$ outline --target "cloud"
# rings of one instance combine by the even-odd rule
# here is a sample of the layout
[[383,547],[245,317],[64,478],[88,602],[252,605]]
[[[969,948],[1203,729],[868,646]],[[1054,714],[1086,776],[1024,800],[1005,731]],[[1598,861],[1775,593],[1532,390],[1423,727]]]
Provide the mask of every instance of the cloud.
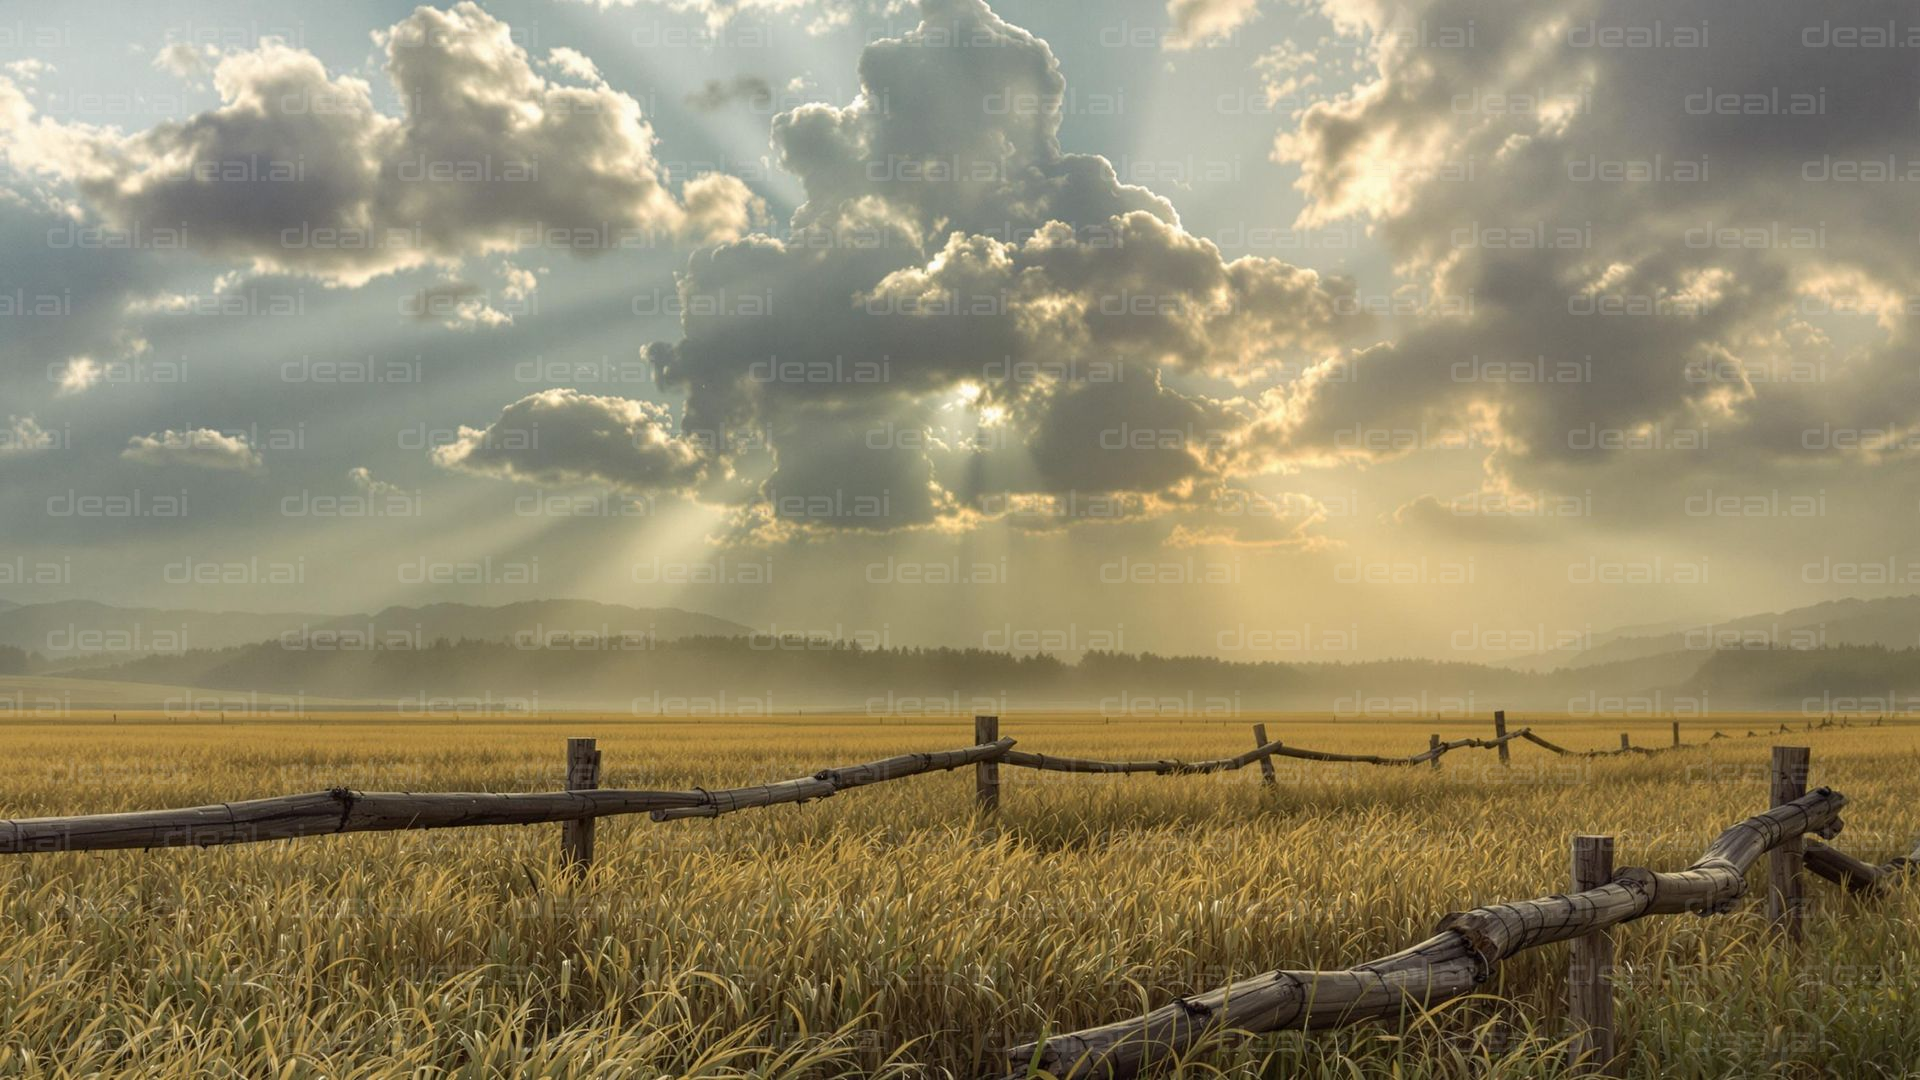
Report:
[[874,8],[890,10],[892,5],[882,0],[583,0],[601,8],[629,8],[644,5],[662,7],[672,11],[699,16],[710,32],[719,32],[735,18],[744,14],[765,16],[784,15],[799,17],[809,32],[820,33],[847,24],[855,13]]
[[418,291],[405,307],[406,313],[420,321],[433,321],[476,299],[484,306],[485,290],[477,284],[462,280],[449,280],[436,283]]
[[10,456],[36,453],[55,448],[59,443],[59,438],[41,426],[32,415],[18,416],[9,414],[5,428],[0,428],[0,456]]
[[167,430],[150,435],[133,437],[120,455],[122,459],[152,466],[181,466],[226,471],[259,472],[265,468],[260,453],[251,446],[245,434],[228,435],[212,429],[193,429],[185,431]]
[[369,496],[382,496],[404,494],[403,489],[398,485],[376,479],[372,474],[370,469],[364,466],[357,466],[348,470],[347,477],[350,483],[357,489]]
[[744,102],[756,109],[766,109],[773,102],[773,88],[765,79],[751,75],[740,75],[729,80],[709,79],[700,91],[686,96],[685,101],[689,106],[703,112],[716,111],[736,102]]
[[36,58],[27,58],[8,62],[0,66],[0,68],[16,79],[29,83],[36,81],[41,77],[57,70],[55,64]]
[[494,328],[513,324],[513,316],[493,307],[484,288],[472,282],[461,280],[446,280],[419,290],[405,305],[405,311],[418,321],[439,323],[448,329],[467,330],[483,327]]
[[48,392],[70,395],[111,376],[108,366],[137,360],[147,345],[144,325],[125,317],[128,307],[164,290],[170,275],[162,252],[108,246],[99,233],[66,212],[49,206],[8,204],[0,214],[0,248],[19,256],[0,260],[0,297],[9,298],[5,332],[0,334],[0,401],[22,409]]
[[721,240],[737,239],[746,233],[755,220],[765,215],[765,205],[738,177],[720,173],[709,173],[689,181],[683,188],[686,227],[694,234]]
[[[1281,459],[1374,461],[1418,452],[1431,431],[1471,432],[1499,482],[1562,492],[1591,489],[1610,508],[1673,504],[1670,488],[1728,476],[1788,485],[1873,461],[1904,460],[1920,422],[1920,370],[1911,363],[1920,256],[1909,235],[1920,201],[1903,171],[1920,74],[1900,49],[1835,48],[1833,29],[1883,23],[1872,3],[1766,7],[1732,22],[1712,0],[1657,4],[1562,0],[1516,8],[1487,0],[1324,0],[1321,11],[1363,47],[1371,71],[1352,91],[1309,105],[1277,140],[1276,158],[1299,168],[1303,226],[1362,219],[1432,304],[1388,343],[1350,351],[1266,396],[1252,442]],[[1882,432],[1892,455],[1861,454],[1861,432]]]
[[106,367],[90,357],[80,356],[69,359],[59,373],[56,392],[61,395],[72,395],[82,393],[103,381],[106,375]]
[[1591,500],[1580,497],[1557,497],[1548,493],[1509,495],[1494,490],[1448,500],[1425,494],[1400,506],[1391,514],[1390,523],[1424,537],[1470,544],[1521,544],[1546,542],[1556,537],[1555,521],[1591,517]]
[[552,389],[529,395],[507,406],[496,420],[484,428],[461,427],[456,440],[433,451],[433,461],[441,467],[476,475],[546,484],[598,483],[634,492],[687,489],[700,479],[704,466],[695,449],[673,433],[670,416],[663,407],[637,400],[590,395],[569,389]]
[[[1257,459],[1239,448],[1258,412],[1232,387],[1272,380],[1282,369],[1303,367],[1369,328],[1346,283],[1271,258],[1226,259],[1215,245],[1186,231],[1166,198],[1119,181],[1107,158],[1064,152],[1057,141],[1065,83],[1049,46],[973,0],[926,0],[917,30],[868,45],[860,60],[862,94],[844,107],[810,102],[773,118],[773,149],[807,195],[782,238],[756,233],[696,253],[681,278],[682,338],[646,346],[660,389],[684,399],[675,443],[689,454],[666,470],[610,467],[596,445],[545,446],[490,455],[491,475],[592,477],[632,488],[657,476],[678,487],[698,473],[700,498],[734,508],[734,537],[766,538],[851,530],[963,529],[1042,506],[1042,522],[1153,516],[1192,502]],[[1033,108],[999,108],[1003,101],[1040,102]]]
[[502,264],[500,270],[503,281],[502,296],[509,301],[524,301],[533,296],[539,285],[539,274],[545,271],[520,267],[508,262]]
[[591,84],[601,84],[605,82],[604,77],[592,60],[577,50],[562,45],[549,50],[546,64],[555,70],[579,81]]
[[211,46],[199,48],[184,42],[173,42],[163,46],[154,54],[153,67],[181,78],[197,81],[209,75],[213,69],[213,61],[218,57],[218,50]]
[[1330,517],[1324,504],[1308,496],[1291,493],[1268,495],[1237,484],[1224,486],[1203,506],[1186,509],[1175,516],[1174,527],[1164,543],[1171,548],[1208,548],[1217,547],[1262,550],[1323,550],[1337,545],[1312,531]]
[[[132,134],[42,117],[11,83],[0,84],[0,148],[14,167],[72,183],[90,208],[115,229],[177,231],[179,242],[210,255],[248,262],[257,273],[300,273],[345,286],[421,265],[551,244],[586,253],[678,236],[714,240],[708,226],[738,220],[742,210],[715,204],[749,197],[743,184],[710,181],[696,189],[702,204],[694,214],[675,197],[653,153],[653,133],[636,100],[596,80],[589,86],[561,85],[538,75],[506,24],[468,1],[445,11],[424,7],[375,37],[403,112],[395,117],[374,107],[372,86],[354,76],[330,74],[314,55],[275,40],[221,58],[212,73],[220,107]],[[596,74],[582,55],[555,50],[553,64],[569,75]]]
[[1257,16],[1257,0],[1168,0],[1166,10],[1173,27],[1164,45],[1170,50],[1185,50],[1217,43],[1228,37]]
[[447,329],[460,331],[511,326],[517,314],[534,310],[540,271],[521,267],[504,259],[497,267],[500,285],[492,294],[482,284],[450,276],[422,288],[402,304],[402,312],[420,322],[437,322]]

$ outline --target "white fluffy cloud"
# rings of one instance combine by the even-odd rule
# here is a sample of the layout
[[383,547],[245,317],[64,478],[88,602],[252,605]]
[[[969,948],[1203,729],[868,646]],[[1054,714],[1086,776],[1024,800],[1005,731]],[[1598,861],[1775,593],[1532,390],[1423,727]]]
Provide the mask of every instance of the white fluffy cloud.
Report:
[[8,415],[5,427],[0,429],[0,456],[31,454],[51,449],[57,445],[58,439],[53,433],[49,432],[31,415],[20,416]]
[[673,434],[667,410],[647,402],[555,389],[532,394],[506,407],[498,418],[484,428],[461,427],[458,439],[433,451],[433,458],[440,466],[479,475],[550,484],[597,483],[635,491],[686,489],[698,480],[704,467],[694,448]]
[[211,429],[192,429],[184,431],[167,430],[149,435],[132,437],[120,456],[125,460],[152,466],[182,466],[225,471],[258,472],[264,468],[261,454],[253,447],[244,433],[230,435]]
[[82,393],[103,381],[106,375],[106,368],[90,356],[71,357],[59,371],[57,383],[57,393],[61,395],[72,395]]
[[357,466],[348,470],[347,477],[349,481],[356,489],[369,496],[383,496],[403,494],[403,489],[398,485],[375,478],[370,469],[364,466]]
[[154,67],[183,79],[194,80],[202,79],[212,71],[218,52],[211,46],[198,46],[185,42],[170,42],[156,51],[153,61]]
[[[1234,448],[1254,411],[1208,386],[1258,381],[1336,348],[1368,325],[1344,299],[1351,286],[1269,258],[1226,260],[1214,245],[1185,231],[1167,199],[1119,181],[1106,158],[1062,152],[1058,141],[1064,80],[1048,45],[998,17],[979,0],[925,0],[916,31],[869,45],[861,58],[862,95],[849,105],[806,104],[773,119],[774,150],[807,194],[784,239],[755,234],[696,254],[681,280],[683,337],[647,346],[660,388],[686,398],[676,442],[701,461],[702,495],[737,507],[741,532],[763,535],[834,529],[957,528],[1051,500],[1072,518],[1153,514],[1199,499],[1247,459]],[[558,464],[567,447],[543,445],[496,461],[495,474],[592,476],[629,485],[650,471],[609,467],[589,448],[575,467]],[[995,108],[1006,100],[1037,103],[1031,108]],[[664,472],[681,484],[692,467]]]
[[44,76],[57,70],[54,64],[38,58],[27,58],[8,62],[0,66],[0,70],[4,70],[11,76],[24,82],[33,82]]
[[[0,149],[14,166],[70,182],[111,227],[176,230],[182,243],[209,254],[246,261],[259,271],[306,274],[347,285],[408,267],[530,247],[556,246],[586,253],[678,235],[706,241],[736,235],[746,224],[751,196],[740,182],[721,177],[689,185],[687,204],[677,199],[653,154],[653,132],[634,98],[606,86],[583,56],[557,54],[551,67],[588,85],[557,83],[538,74],[506,24],[469,1],[443,11],[424,6],[376,37],[402,110],[397,116],[378,111],[366,81],[329,73],[315,55],[277,41],[222,56],[212,72],[221,107],[132,134],[40,116],[17,85],[0,83]],[[170,47],[158,61],[178,71],[192,52]]]

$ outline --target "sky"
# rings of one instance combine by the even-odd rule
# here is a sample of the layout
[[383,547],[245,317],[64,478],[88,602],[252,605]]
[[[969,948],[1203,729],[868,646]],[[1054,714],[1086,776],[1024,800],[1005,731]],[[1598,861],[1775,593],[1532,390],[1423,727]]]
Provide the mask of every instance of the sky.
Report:
[[569,597],[706,611],[771,631],[828,634],[873,644],[1198,653],[1241,659],[1491,658],[1572,646],[1610,627],[1735,616],[1838,598],[1916,593],[1920,377],[1910,325],[1919,273],[1920,18],[1878,4],[1759,5],[1711,0],[1119,0],[634,0],[328,5],[197,2],[7,4],[0,29],[0,599],[343,614],[397,604]]

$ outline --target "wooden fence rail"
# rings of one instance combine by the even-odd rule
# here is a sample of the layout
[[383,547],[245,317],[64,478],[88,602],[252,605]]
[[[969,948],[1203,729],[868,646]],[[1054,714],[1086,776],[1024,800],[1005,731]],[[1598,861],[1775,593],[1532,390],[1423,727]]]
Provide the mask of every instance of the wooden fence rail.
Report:
[[1510,764],[1509,745],[1516,740],[1525,740],[1560,757],[1606,757],[1627,754],[1651,755],[1676,750],[1700,748],[1708,743],[1682,744],[1678,737],[1678,722],[1673,723],[1673,745],[1662,747],[1631,746],[1623,733],[1620,749],[1579,751],[1566,748],[1537,735],[1530,727],[1507,732],[1505,714],[1496,713],[1495,737],[1441,741],[1434,735],[1426,751],[1404,756],[1335,753],[1288,746],[1279,741],[1264,742],[1264,725],[1255,725],[1256,737],[1263,741],[1253,749],[1235,757],[1191,762],[1169,759],[1146,761],[1106,761],[1011,751],[1000,760],[1001,764],[1040,770],[1077,773],[1182,775],[1237,770],[1278,756],[1320,762],[1399,766],[1437,763],[1444,754],[1461,749],[1497,749],[1502,764]]
[[1920,848],[1877,867],[1815,840],[1807,840],[1804,855],[1805,867],[1817,876],[1841,886],[1849,892],[1871,894],[1883,892],[1896,886],[1920,865]]
[[971,764],[1004,760],[1015,741],[1009,737],[959,750],[906,754],[862,765],[822,770],[810,777],[761,786],[699,792],[704,799],[702,805],[655,810],[650,817],[657,822],[693,817],[713,817],[743,809],[789,802],[804,802],[831,796],[839,790],[892,780],[927,772],[949,770]]
[[1077,773],[1183,775],[1237,770],[1274,757],[1284,757],[1321,762],[1338,762],[1390,766],[1407,766],[1430,762],[1450,751],[1465,748],[1487,749],[1501,746],[1526,734],[1524,729],[1501,738],[1491,739],[1470,738],[1440,743],[1422,752],[1404,757],[1335,753],[1288,746],[1278,741],[1269,742],[1234,757],[1190,762],[1168,759],[1149,761],[1104,761],[1012,751],[1000,760],[1002,764],[1039,770]]
[[1692,866],[1668,874],[1635,867],[1617,870],[1608,883],[1578,892],[1486,906],[1442,917],[1434,936],[1403,951],[1341,971],[1270,971],[1202,994],[1180,998],[1142,1016],[1021,1045],[1007,1052],[1015,1076],[1026,1077],[1037,1067],[1059,1077],[1132,1077],[1144,1066],[1176,1057],[1208,1037],[1230,1031],[1251,1033],[1330,1028],[1369,1019],[1405,1019],[1446,1000],[1471,993],[1489,977],[1495,965],[1527,948],[1583,937],[1650,914],[1721,913],[1745,893],[1747,872],[1764,853],[1808,834],[1829,835],[1838,829],[1845,796],[1823,788],[1738,823],[1721,834]]
[[650,812],[661,820],[682,816],[713,816],[738,809],[826,797],[839,790],[999,758],[1014,742],[1005,738],[996,743],[937,753],[902,755],[862,765],[824,770],[810,778],[754,787],[714,791],[580,790],[546,793],[387,793],[335,788],[328,791],[169,810],[0,821],[0,854],[223,845],[339,833],[583,821],[605,816]]

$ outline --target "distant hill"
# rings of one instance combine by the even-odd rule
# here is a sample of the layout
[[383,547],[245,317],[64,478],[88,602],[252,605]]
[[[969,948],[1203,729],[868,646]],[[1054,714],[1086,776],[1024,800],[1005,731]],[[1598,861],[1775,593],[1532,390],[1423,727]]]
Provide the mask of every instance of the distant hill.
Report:
[[1778,612],[1763,613],[1715,623],[1673,626],[1660,631],[1649,628],[1626,628],[1595,637],[1587,648],[1542,653],[1503,662],[1500,666],[1532,672],[1579,668],[1683,652],[1702,658],[1713,652],[1789,649],[1804,650],[1873,644],[1896,650],[1920,647],[1920,595],[1869,600],[1846,599]]
[[1783,708],[1810,715],[1823,715],[1830,712],[1862,712],[1911,715],[1920,711],[1920,649],[1891,649],[1877,646],[1849,646],[1812,650],[1743,650],[1715,653],[1679,691],[1708,697],[1716,709]]
[[494,607],[449,603],[412,607],[388,607],[373,615],[334,618],[305,629],[315,633],[344,635],[365,634],[372,642],[403,643],[410,638],[416,648],[440,639],[457,640],[512,641],[523,645],[548,643],[561,639],[631,636],[671,640],[688,637],[728,637],[752,635],[753,628],[717,617],[676,608],[644,608],[582,600],[557,599],[520,602]]
[[74,600],[10,606],[0,610],[0,645],[10,645],[52,659],[80,656],[169,653],[198,648],[221,648],[271,639],[306,622],[331,619],[335,616],[306,613],[263,614],[243,612],[121,607],[89,601]]
[[372,615],[339,615],[304,612],[276,613],[121,607],[89,601],[65,601],[0,607],[0,646],[13,646],[57,662],[92,657],[116,658],[221,649],[266,641],[327,642],[354,647],[369,644],[420,645],[442,638],[499,641],[586,636],[633,635],[669,640],[689,636],[733,636],[753,633],[749,626],[675,608],[641,608],[581,600],[540,600],[493,607],[464,604],[437,604],[420,607],[390,607]]
[[[1674,651],[1670,638],[1707,624],[1695,621],[1679,621],[1630,625],[1580,635],[1581,644],[1490,662],[1495,666],[1523,671],[1541,673],[1555,670],[1630,660]],[[1640,643],[1651,643],[1642,648]]]

